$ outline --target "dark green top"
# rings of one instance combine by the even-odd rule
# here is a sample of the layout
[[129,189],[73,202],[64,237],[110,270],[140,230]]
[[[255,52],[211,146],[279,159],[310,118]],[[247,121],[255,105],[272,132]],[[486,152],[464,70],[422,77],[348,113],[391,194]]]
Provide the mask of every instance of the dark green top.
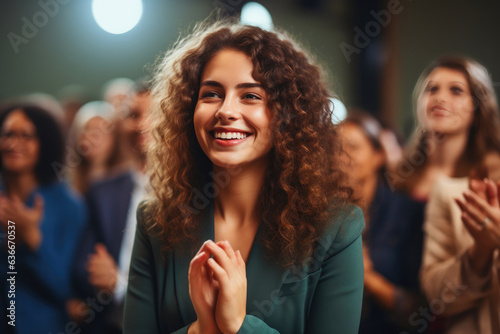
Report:
[[[246,264],[247,282],[247,315],[239,333],[283,333],[287,334],[300,333],[321,333],[358,334],[363,291],[363,265],[361,235],[364,225],[362,210],[355,206],[351,206],[335,219],[322,238],[318,242],[310,259],[302,266],[286,270],[271,262],[266,255],[266,251],[260,240],[259,229],[253,244]],[[186,333],[189,325],[197,319],[189,294],[188,275],[189,264],[194,254],[178,251],[167,253],[161,251],[161,240],[148,234],[145,228],[142,210],[138,210],[138,222],[130,268],[128,289],[126,296],[124,318],[124,333]],[[202,242],[209,239],[214,240],[213,205],[205,211],[203,221]]]

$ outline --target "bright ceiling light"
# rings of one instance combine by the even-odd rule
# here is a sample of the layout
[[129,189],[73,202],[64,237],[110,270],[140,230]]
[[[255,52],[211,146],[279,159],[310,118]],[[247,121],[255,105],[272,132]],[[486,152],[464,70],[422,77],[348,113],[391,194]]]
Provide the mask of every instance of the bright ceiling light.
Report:
[[92,11],[94,18],[99,26],[106,31],[113,34],[122,34],[129,31],[136,26],[142,16],[143,6],[141,0],[93,0],[92,5]]
[[333,110],[332,119],[333,124],[337,124],[341,122],[345,119],[347,115],[347,111],[345,106],[339,99],[335,98],[330,98],[330,100],[332,104],[332,112]]
[[271,16],[269,12],[265,7],[258,3],[254,2],[247,2],[242,8],[240,18],[241,23],[248,25],[256,26],[261,28],[265,30],[273,30],[273,24]]

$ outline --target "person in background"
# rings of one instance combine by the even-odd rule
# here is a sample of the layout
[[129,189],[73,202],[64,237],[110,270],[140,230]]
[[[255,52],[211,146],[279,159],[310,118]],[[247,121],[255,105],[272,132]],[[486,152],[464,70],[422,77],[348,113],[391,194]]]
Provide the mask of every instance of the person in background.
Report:
[[148,171],[154,192],[152,198],[139,207],[137,227],[125,305],[124,333],[333,333],[354,334],[358,332],[363,288],[363,272],[361,235],[364,225],[361,210],[352,203],[351,190],[340,167],[341,149],[336,125],[332,123],[330,95],[323,80],[322,71],[300,47],[286,35],[231,21],[199,23],[193,33],[181,39],[164,57],[156,72],[152,115],[155,121],[153,145],[148,155]]
[[136,152],[133,152],[134,145],[130,145],[129,130],[122,128],[128,126],[124,123],[134,114],[131,111],[132,103],[138,103],[134,100],[138,97],[136,94],[139,86],[144,86],[140,83],[148,81],[141,79],[135,82],[127,78],[118,78],[108,81],[103,87],[103,99],[112,105],[115,111],[115,122],[118,132],[118,140],[121,144],[119,154],[124,164],[126,170],[134,169],[136,164]]
[[426,304],[421,296],[418,281],[418,272],[420,267],[423,236],[421,230],[423,219],[423,204],[412,200],[402,193],[392,192],[386,184],[383,175],[386,163],[386,154],[380,138],[384,130],[374,117],[363,111],[350,111],[341,125],[341,133],[346,154],[347,164],[353,182],[354,196],[360,199],[364,209],[365,229],[363,233],[364,275],[364,293],[363,308],[359,333],[380,334],[397,334],[410,329],[408,318],[420,306]]
[[81,193],[85,194],[91,184],[96,181],[109,177],[111,173],[115,172],[122,161],[120,154],[118,135],[118,131],[114,117],[114,109],[109,103],[100,101],[95,101],[86,103],[77,113],[70,131],[70,140],[72,159],[75,159],[75,164],[68,167],[72,186]]
[[63,87],[58,91],[57,96],[64,111],[66,123],[68,128],[71,128],[74,119],[78,111],[83,105],[89,101],[87,89],[83,86],[79,84],[70,84]]
[[[407,193],[416,200],[426,201],[437,179],[444,176],[453,177],[466,177],[474,167],[481,164],[491,171],[500,169],[500,160],[497,153],[500,149],[496,124],[495,103],[489,95],[486,82],[491,81],[482,66],[462,57],[446,56],[436,60],[420,75],[413,94],[413,103],[418,122],[417,126],[397,168],[387,173],[387,180],[390,185]],[[441,94],[446,89],[447,95]]]
[[403,155],[403,142],[402,136],[397,129],[392,128],[388,127],[384,127],[381,132],[380,137],[380,141],[386,155],[386,170],[393,170],[397,167],[401,160]]
[[[85,333],[121,333],[122,329],[124,297],[128,279],[128,273],[136,222],[136,209],[140,201],[146,194],[147,180],[144,173],[146,154],[146,149],[149,139],[149,122],[147,118],[148,114],[150,95],[148,87],[141,82],[137,87],[136,92],[132,99],[129,113],[122,121],[122,131],[126,140],[121,144],[129,145],[126,149],[131,152],[133,159],[133,165],[125,172],[96,183],[91,186],[86,196],[89,213],[89,219],[87,231],[79,248],[79,257],[75,263],[74,272],[75,283],[78,289],[78,298],[69,302],[68,306],[74,319],[80,323]],[[98,298],[100,294],[108,297],[104,303],[102,311],[95,314],[95,319],[91,314],[92,305],[88,302],[88,298]]]
[[424,124],[428,138],[434,138],[436,154],[443,155],[435,158],[445,166],[444,162],[452,163],[441,178],[436,181],[429,198],[426,214],[423,261],[420,277],[422,287],[429,301],[437,305],[434,311],[448,318],[444,332],[448,334],[491,334],[500,332],[498,307],[500,299],[494,291],[498,289],[498,260],[497,256],[498,244],[494,243],[494,233],[499,231],[494,217],[481,212],[473,222],[471,207],[476,204],[475,199],[481,197],[486,201],[489,197],[491,205],[496,206],[492,199],[496,193],[489,181],[485,183],[474,179],[488,177],[494,180],[500,180],[500,119],[498,106],[491,80],[486,69],[475,61],[462,57],[444,57],[437,60],[424,70],[415,90],[419,115]]
[[[15,331],[20,334],[29,333],[57,333],[65,331],[69,320],[65,307],[66,300],[74,296],[70,278],[71,268],[86,219],[86,210],[82,199],[75,195],[64,182],[58,182],[56,174],[52,166],[52,162],[63,162],[64,138],[61,125],[50,112],[38,106],[21,103],[16,103],[0,108],[0,215],[1,231],[6,234],[15,225],[15,269],[7,268],[7,250],[11,248],[4,237],[0,246],[0,255],[4,260],[0,262],[2,273],[13,271],[18,273],[15,277]],[[0,285],[2,296],[0,300],[0,308],[5,311],[10,304],[5,304],[8,286],[6,280],[2,278]],[[8,318],[3,318],[1,327],[7,324]]]
[[102,89],[103,93],[103,99],[107,102],[113,105],[115,108],[123,103],[129,104],[125,101],[131,98],[134,94],[136,86],[136,82],[128,78],[116,78],[111,80],[110,80],[104,84]]
[[116,116],[120,119],[124,119],[129,112],[130,104],[132,99],[135,94],[135,90],[136,84],[133,80],[126,78],[117,78],[109,81],[105,83],[102,90],[103,92],[103,100],[111,104],[115,110]]

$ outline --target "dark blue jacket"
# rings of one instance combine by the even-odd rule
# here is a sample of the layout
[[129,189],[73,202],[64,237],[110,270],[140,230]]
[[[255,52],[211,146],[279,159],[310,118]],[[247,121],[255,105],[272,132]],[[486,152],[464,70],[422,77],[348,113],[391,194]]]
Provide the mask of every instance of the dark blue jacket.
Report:
[[77,290],[78,298],[85,301],[89,304],[88,299],[92,300],[89,310],[84,315],[84,322],[80,325],[84,333],[94,333],[92,334],[119,332],[122,320],[121,315],[123,305],[117,304],[112,300],[113,291],[98,291],[88,282],[88,273],[85,267],[89,255],[93,253],[96,243],[103,243],[118,266],[123,236],[134,186],[132,175],[130,171],[96,183],[91,186],[86,196],[89,218],[84,237],[78,249],[78,255],[74,267],[74,279]]
[[363,308],[361,324],[359,333],[382,334],[398,334],[410,326],[408,318],[411,313],[417,311],[421,301],[419,297],[420,293],[418,278],[418,274],[421,262],[423,238],[422,228],[424,217],[425,203],[415,201],[401,193],[393,192],[385,185],[380,183],[376,190],[374,199],[369,209],[369,224],[363,238],[364,244],[368,247],[372,262],[375,270],[396,286],[396,311],[388,312],[378,305],[376,301],[366,295],[363,301]]
[[[86,210],[83,200],[77,197],[65,183],[53,183],[48,185],[40,186],[28,199],[25,204],[33,208],[35,194],[40,194],[44,199],[43,218],[41,223],[42,241],[40,248],[35,253],[19,242],[16,242],[15,267],[15,299],[16,311],[15,332],[20,334],[45,333],[56,333],[65,332],[65,327],[69,321],[65,306],[68,299],[75,296],[71,281],[71,268],[86,219]],[[6,247],[7,241],[5,234],[0,237],[0,270],[1,274],[0,285],[2,296],[0,303],[2,322],[0,326],[2,333],[7,333],[13,329],[3,327],[6,323],[5,311],[7,307],[5,303],[10,301],[7,297],[6,273],[8,272]]]

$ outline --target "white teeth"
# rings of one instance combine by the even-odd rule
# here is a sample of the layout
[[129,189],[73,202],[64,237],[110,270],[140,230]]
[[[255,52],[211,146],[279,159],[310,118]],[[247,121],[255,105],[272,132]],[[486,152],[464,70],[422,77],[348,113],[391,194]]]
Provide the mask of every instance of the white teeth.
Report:
[[246,133],[236,132],[215,132],[215,138],[218,139],[229,139],[227,140],[234,139],[243,139],[247,137],[247,135]]

